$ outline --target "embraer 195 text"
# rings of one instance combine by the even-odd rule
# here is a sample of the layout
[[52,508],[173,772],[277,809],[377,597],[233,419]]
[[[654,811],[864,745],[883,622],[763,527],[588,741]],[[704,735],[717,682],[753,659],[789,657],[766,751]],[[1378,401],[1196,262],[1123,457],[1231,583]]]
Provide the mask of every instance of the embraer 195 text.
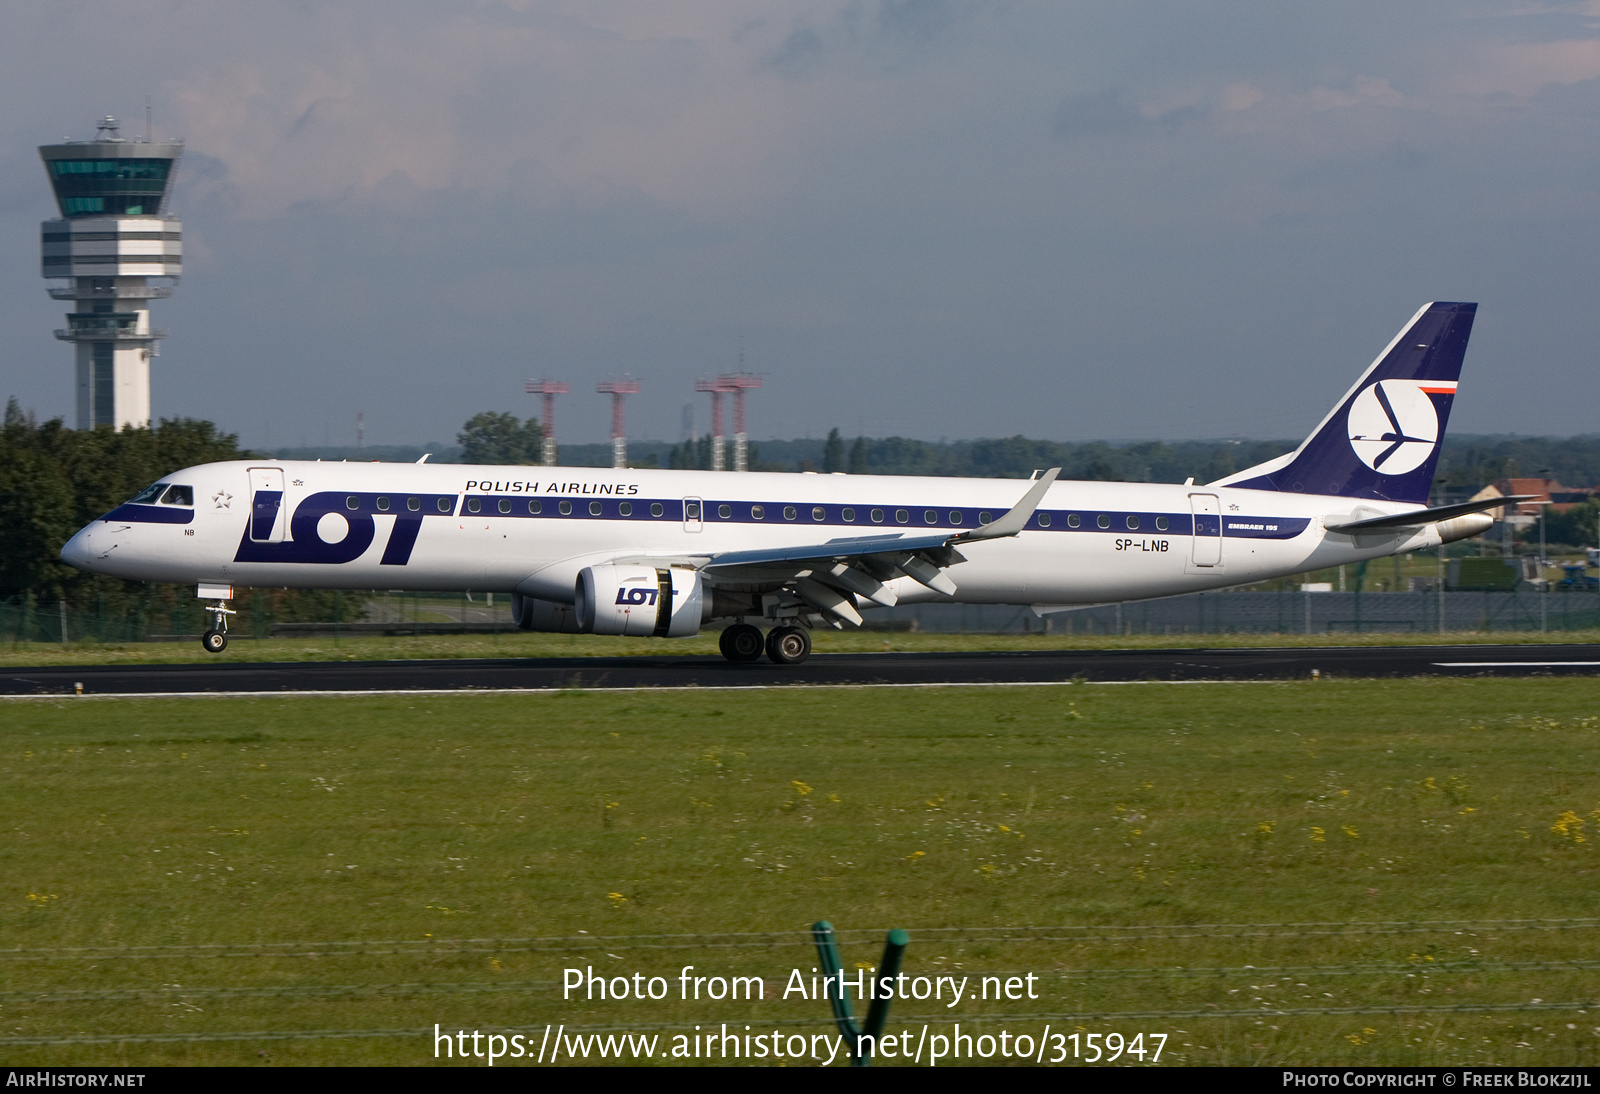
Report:
[[809,655],[811,627],[857,625],[872,607],[925,601],[1031,605],[1038,613],[1217,589],[1428,547],[1482,533],[1493,523],[1485,511],[1513,499],[1425,508],[1476,307],[1470,303],[1433,303],[1421,309],[1298,449],[1207,485],[1057,481],[1059,467],[1023,483],[1016,480],[256,460],[207,464],[178,471],[82,529],[63,547],[62,558],[82,570],[129,579],[196,584],[214,620],[203,644],[216,653],[226,646],[227,603],[236,587],[364,588],[509,592],[517,625],[529,630],[675,638],[726,620],[720,648],[731,661],[801,662]]

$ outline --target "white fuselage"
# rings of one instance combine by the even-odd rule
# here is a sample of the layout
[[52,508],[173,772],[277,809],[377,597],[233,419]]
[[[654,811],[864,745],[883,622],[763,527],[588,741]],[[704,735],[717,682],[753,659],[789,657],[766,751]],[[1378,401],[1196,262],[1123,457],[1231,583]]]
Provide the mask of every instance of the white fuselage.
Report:
[[[959,531],[996,518],[1015,505],[1029,485],[1020,480],[260,460],[209,464],[186,469],[162,480],[192,488],[193,510],[159,504],[122,506],[80,531],[62,552],[67,561],[93,572],[138,580],[235,586],[502,591],[568,604],[582,568],[618,559],[701,562],[720,553],[814,544],[851,537]],[[951,598],[903,577],[889,583],[899,599],[1061,607],[1159,597],[1243,584],[1438,544],[1434,524],[1358,537],[1326,531],[1325,523],[1412,511],[1418,506],[1224,487],[1059,480],[1051,486],[1027,527],[1014,537],[963,543],[965,560],[945,571],[957,589]]]

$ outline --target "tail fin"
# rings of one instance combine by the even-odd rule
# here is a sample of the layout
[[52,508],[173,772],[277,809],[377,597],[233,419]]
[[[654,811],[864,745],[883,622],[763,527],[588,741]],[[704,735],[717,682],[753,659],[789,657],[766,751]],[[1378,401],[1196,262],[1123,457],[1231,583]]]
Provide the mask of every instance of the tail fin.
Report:
[[1433,302],[1420,310],[1296,451],[1224,478],[1210,485],[1426,504],[1477,305]]

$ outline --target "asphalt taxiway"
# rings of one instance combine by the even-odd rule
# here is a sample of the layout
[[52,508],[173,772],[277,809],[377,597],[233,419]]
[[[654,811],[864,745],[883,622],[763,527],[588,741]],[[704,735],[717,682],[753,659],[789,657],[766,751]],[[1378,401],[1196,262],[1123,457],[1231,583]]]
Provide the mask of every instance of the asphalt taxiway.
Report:
[[891,685],[1005,685],[1141,681],[1250,681],[1323,678],[1600,675],[1600,645],[1441,645],[1435,646],[921,653],[822,654],[798,666],[781,667],[764,662],[736,665],[708,656],[646,656],[607,658],[464,659],[345,662],[233,662],[223,655],[215,662],[165,665],[12,668],[0,670],[0,696],[208,694],[505,690]]

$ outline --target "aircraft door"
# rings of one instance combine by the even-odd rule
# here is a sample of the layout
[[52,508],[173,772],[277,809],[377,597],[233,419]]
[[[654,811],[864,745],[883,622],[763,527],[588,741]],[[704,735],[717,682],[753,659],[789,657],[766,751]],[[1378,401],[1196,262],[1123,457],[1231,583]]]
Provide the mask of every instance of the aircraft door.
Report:
[[283,506],[284,492],[284,473],[280,468],[248,468],[251,499],[249,537],[253,542],[278,543],[283,541],[286,522]]
[[1195,569],[1220,569],[1222,548],[1222,526],[1218,496],[1211,494],[1189,494],[1193,518],[1192,561]]
[[683,499],[683,509],[684,531],[698,533],[703,529],[703,500],[696,497],[688,497]]

